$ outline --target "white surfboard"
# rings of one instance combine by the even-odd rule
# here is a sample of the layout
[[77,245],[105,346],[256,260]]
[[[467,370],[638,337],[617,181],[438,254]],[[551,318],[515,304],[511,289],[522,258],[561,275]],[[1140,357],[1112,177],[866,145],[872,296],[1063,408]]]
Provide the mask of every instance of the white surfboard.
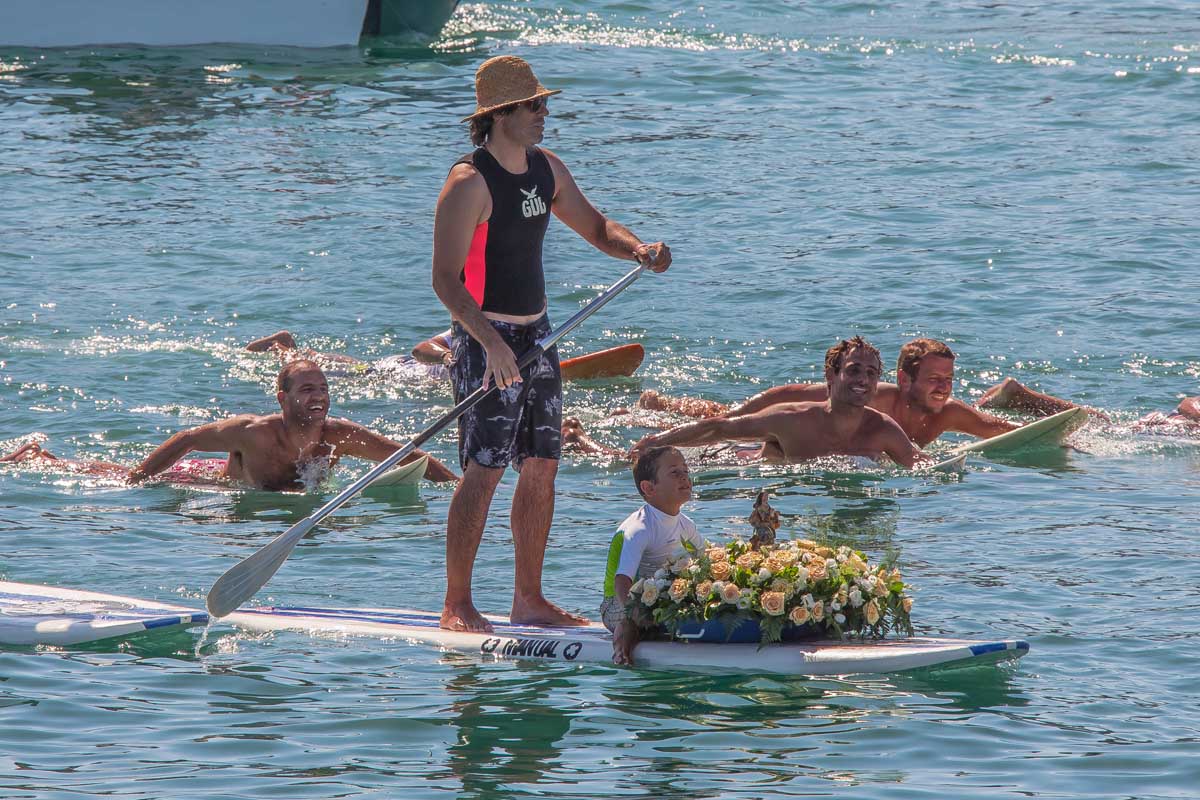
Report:
[[1035,447],[1046,447],[1060,444],[1065,437],[1083,425],[1087,419],[1087,410],[1077,407],[1031,422],[1016,429],[1000,435],[959,446],[952,451],[954,455],[970,453],[991,453]]
[[151,630],[169,630],[207,624],[208,614],[187,608],[120,596],[39,585],[0,581],[0,643],[11,645],[71,645],[130,635]]
[[[691,642],[641,642],[633,653],[638,666],[653,669],[756,672],[798,675],[830,675],[891,672],[934,667],[959,666],[1019,658],[1029,651],[1029,643],[1018,640],[983,641],[921,638],[855,641],[812,641],[759,646],[755,644],[711,644]],[[437,613],[385,608],[338,609],[309,607],[264,607],[242,609],[222,620],[253,631],[295,630],[307,632],[358,635],[403,640],[490,659],[553,661],[563,663],[612,663],[611,635],[601,626],[547,628],[509,624],[506,617],[488,616],[495,629],[492,633],[451,632],[439,629]]]
[[381,488],[403,486],[416,486],[424,476],[429,456],[424,455],[409,463],[394,468],[385,472],[363,488]]

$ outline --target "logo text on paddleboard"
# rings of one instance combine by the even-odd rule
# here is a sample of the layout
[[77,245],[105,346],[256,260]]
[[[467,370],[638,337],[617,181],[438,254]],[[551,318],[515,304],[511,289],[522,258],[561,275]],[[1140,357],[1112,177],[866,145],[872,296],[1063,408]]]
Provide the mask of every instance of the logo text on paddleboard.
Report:
[[499,657],[556,659],[561,657],[567,660],[575,660],[582,648],[582,644],[577,642],[570,643],[559,653],[560,641],[552,640],[528,638],[505,639],[492,637],[482,640],[479,651],[483,654],[493,654]]

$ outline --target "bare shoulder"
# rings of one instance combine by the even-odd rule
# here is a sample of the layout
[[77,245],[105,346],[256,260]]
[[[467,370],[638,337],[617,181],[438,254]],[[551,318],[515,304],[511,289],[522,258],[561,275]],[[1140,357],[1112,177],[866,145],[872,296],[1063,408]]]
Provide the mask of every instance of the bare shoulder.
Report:
[[282,416],[278,414],[270,415],[241,414],[229,417],[215,424],[226,430],[238,430],[255,431],[267,429],[282,423]]
[[571,175],[570,171],[560,157],[550,150],[543,147],[537,148],[545,155],[554,175],[556,184],[561,184],[571,179]]
[[472,163],[461,162],[454,165],[447,176],[442,195],[469,193],[482,191],[486,193],[486,183],[482,175]]
[[907,439],[908,437],[900,425],[895,419],[883,412],[869,406],[864,409],[864,422],[871,432],[890,433],[898,433]]
[[324,426],[324,438],[328,441],[343,441],[356,434],[370,431],[364,426],[345,418],[327,417]]

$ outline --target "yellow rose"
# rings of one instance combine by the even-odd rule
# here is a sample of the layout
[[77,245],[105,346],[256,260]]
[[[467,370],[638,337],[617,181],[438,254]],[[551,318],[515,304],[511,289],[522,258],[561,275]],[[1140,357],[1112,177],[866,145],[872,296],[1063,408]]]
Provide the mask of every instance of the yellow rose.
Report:
[[887,583],[882,580],[878,580],[873,588],[873,594],[878,597],[884,597],[890,592]]
[[774,553],[766,559],[764,567],[771,573],[776,574],[785,569],[788,565],[779,553]]
[[811,610],[812,619],[818,622],[822,621],[825,613],[823,603],[820,601],[815,601]]
[[678,603],[685,599],[689,595],[690,587],[688,581],[682,578],[674,580],[669,589],[669,594],[672,601]]
[[754,551],[750,551],[739,556],[736,560],[736,565],[740,568],[748,570],[755,570],[763,560],[761,555]]
[[801,625],[809,621],[810,615],[808,609],[802,605],[798,605],[792,609],[788,616],[789,621],[797,625]]
[[827,566],[825,560],[821,558],[814,558],[808,565],[809,580],[814,582],[824,580],[827,576]]
[[853,553],[845,562],[857,573],[862,573],[867,569],[867,565],[857,553]]
[[657,600],[659,595],[659,591],[656,584],[652,581],[647,581],[643,587],[642,594],[642,601],[645,606],[653,606]]
[[873,600],[865,606],[865,616],[868,624],[873,625],[877,624],[880,618],[880,610],[876,601]]
[[802,549],[809,550],[813,550],[818,546],[815,541],[804,539],[799,540],[795,540],[795,544]]
[[905,613],[910,613],[913,606],[913,598],[905,596],[902,601],[902,606]]
[[730,582],[723,585],[721,592],[721,597],[724,602],[735,606],[741,597],[741,589],[735,584]]
[[710,547],[705,550],[705,555],[713,562],[728,562],[728,553],[724,548],[718,547]]
[[786,567],[791,566],[797,563],[799,555],[794,549],[784,549],[775,552],[772,556]]
[[773,616],[779,616],[784,614],[786,597],[783,592],[772,592],[763,592],[760,599],[761,607],[766,614]]
[[781,578],[776,578],[771,583],[769,587],[769,591],[780,592],[787,594],[791,593],[792,586],[793,585],[786,580]]
[[710,571],[714,579],[723,581],[728,579],[732,573],[732,567],[728,561],[714,561],[711,565]]
[[846,588],[842,585],[839,589],[835,597],[836,601],[842,606],[845,606],[848,602],[848,593]]
[[819,546],[815,548],[815,552],[820,556],[824,558],[830,558],[834,556],[835,552],[832,548],[825,546]]
[[713,585],[712,581],[703,581],[695,586],[695,595],[697,599],[702,601],[708,597],[712,590]]

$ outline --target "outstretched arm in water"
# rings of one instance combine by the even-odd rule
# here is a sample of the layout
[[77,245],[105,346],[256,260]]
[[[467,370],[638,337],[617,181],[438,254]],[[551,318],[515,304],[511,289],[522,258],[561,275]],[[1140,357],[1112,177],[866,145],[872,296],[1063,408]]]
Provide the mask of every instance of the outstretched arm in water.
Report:
[[769,410],[756,414],[733,418],[716,417],[682,425],[661,433],[646,436],[631,449],[634,454],[653,446],[695,446],[733,440],[763,442],[775,439],[774,432],[783,422],[780,412]]
[[157,448],[137,467],[130,471],[128,481],[132,484],[141,483],[168,469],[189,453],[194,451],[209,452],[234,452],[244,440],[246,428],[256,419],[253,415],[240,415],[176,433]]
[[987,413],[957,400],[952,400],[947,403],[945,410],[946,429],[964,433],[981,438],[986,439],[1017,429],[1019,425]]
[[[376,462],[382,461],[404,446],[359,424],[343,419],[329,419],[326,425],[326,434],[330,443],[334,445],[338,454],[352,456]],[[439,482],[458,481],[458,476],[436,457],[417,449],[400,463],[406,464],[425,455],[429,456],[424,477],[428,480]]]
[[729,411],[726,416],[737,417],[753,414],[781,403],[808,402],[822,402],[828,399],[828,388],[826,384],[788,384],[769,389],[752,397],[743,404]]

